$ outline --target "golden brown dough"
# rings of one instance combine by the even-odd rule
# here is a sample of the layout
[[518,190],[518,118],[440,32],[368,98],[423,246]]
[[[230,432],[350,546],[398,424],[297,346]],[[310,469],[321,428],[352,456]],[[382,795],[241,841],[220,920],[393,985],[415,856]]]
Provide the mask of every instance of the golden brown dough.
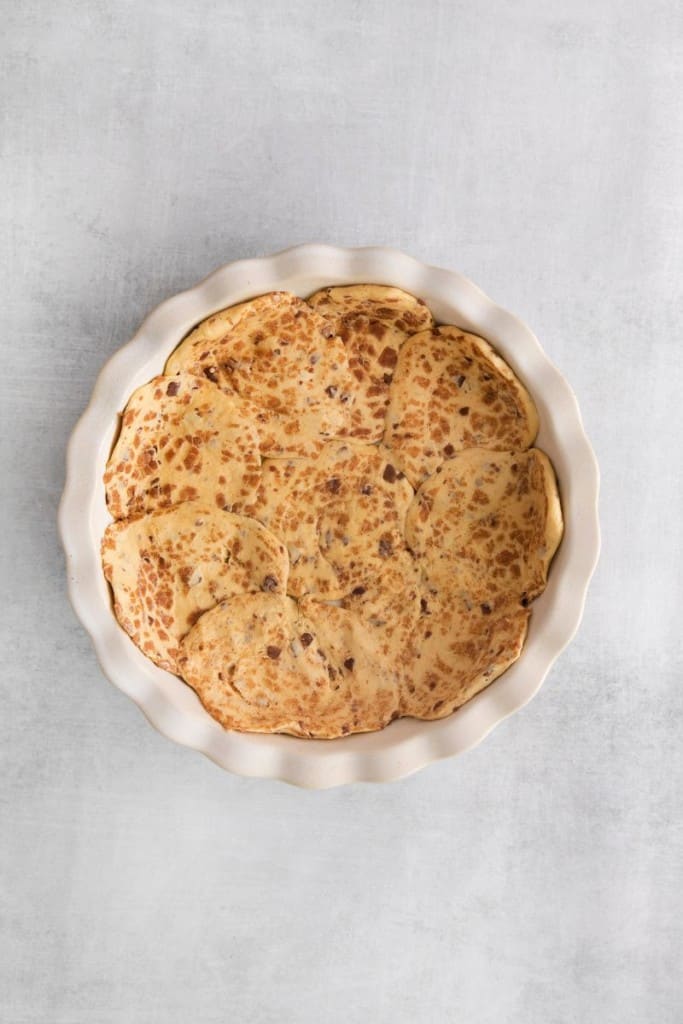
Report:
[[115,519],[124,518],[198,498],[220,508],[230,508],[233,503],[247,501],[252,497],[260,478],[259,436],[256,410],[239,400],[220,392],[213,384],[191,375],[181,374],[175,377],[159,376],[133,393],[123,414],[120,433],[108,462],[104,478],[108,508]]
[[375,285],[350,285],[322,289],[309,298],[308,302],[330,322],[345,345],[354,382],[355,397],[351,412],[351,436],[367,441],[380,441],[384,431],[385,414],[389,401],[391,385],[400,347],[410,335],[433,325],[432,314],[421,300],[397,288]]
[[350,372],[345,347],[328,321],[302,300],[286,292],[273,292],[217,313],[203,322],[181,343],[168,360],[165,371],[167,376],[186,371],[212,382],[229,395],[237,395],[257,406],[260,412],[259,433],[262,454],[271,456],[316,454],[326,439],[347,434],[350,424],[350,409],[354,394],[354,382]]
[[306,301],[284,292],[271,293],[214,314],[198,326],[169,357],[165,373],[132,394],[104,477],[108,506],[115,519],[103,538],[102,559],[119,621],[145,655],[189,682],[210,714],[228,729],[330,738],[382,728],[399,715],[430,719],[447,716],[505,671],[522,652],[533,601],[546,587],[549,566],[562,537],[562,512],[553,468],[544,452],[531,447],[538,425],[534,403],[514,373],[486,341],[452,326],[436,327],[424,302],[394,287],[362,284],[321,289]]
[[495,450],[525,449],[532,444],[538,430],[538,417],[531,397],[509,367],[485,340],[451,326],[444,326],[412,336],[401,348],[393,380],[384,436],[384,444],[394,451],[397,462],[416,488],[443,461],[463,449],[477,447]]
[[201,614],[229,596],[259,590],[285,594],[287,585],[288,562],[284,545],[258,522],[197,502],[186,502],[173,508],[114,523],[108,527],[102,542],[102,557],[106,577],[112,587],[117,618],[142,651],[163,668],[175,671],[179,642]]

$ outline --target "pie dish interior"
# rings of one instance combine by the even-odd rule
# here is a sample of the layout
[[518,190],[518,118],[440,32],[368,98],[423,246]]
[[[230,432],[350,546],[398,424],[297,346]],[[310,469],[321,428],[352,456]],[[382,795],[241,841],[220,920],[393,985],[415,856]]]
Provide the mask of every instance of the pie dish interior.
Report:
[[[89,408],[75,430],[69,449],[67,482],[59,515],[72,599],[77,613],[91,634],[106,674],[136,701],[155,726],[177,741],[200,750],[224,767],[243,774],[276,777],[302,785],[321,787],[357,780],[385,780],[402,776],[433,760],[466,750],[480,740],[495,724],[528,701],[541,684],[551,664],[578,627],[586,588],[598,554],[597,469],[593,453],[582,429],[576,402],[566,382],[548,361],[530,330],[492,303],[474,285],[454,273],[425,266],[400,253],[384,249],[344,250],[323,246],[302,246],[265,259],[241,261],[220,269],[195,288],[164,303],[145,322],[133,340],[113,357],[100,376]],[[402,718],[380,732],[329,741],[302,740],[286,736],[227,733],[207,715],[194,694],[177,678],[151,664],[130,642],[113,618],[108,591],[99,566],[99,540],[108,520],[101,477],[116,429],[116,415],[133,389],[160,372],[169,354],[194,325],[218,309],[271,290],[288,290],[305,297],[322,286],[370,280],[398,287],[425,298],[437,319],[486,337],[526,383],[538,407],[541,424],[537,444],[549,454],[557,472],[565,516],[566,533],[551,573],[549,587],[536,604],[523,655],[509,671],[449,718],[431,723]]]

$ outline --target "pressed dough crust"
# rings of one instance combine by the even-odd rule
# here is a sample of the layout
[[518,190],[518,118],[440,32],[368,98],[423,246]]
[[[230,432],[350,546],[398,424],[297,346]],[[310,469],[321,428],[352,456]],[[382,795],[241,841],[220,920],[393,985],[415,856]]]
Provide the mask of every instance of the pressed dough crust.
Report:
[[215,314],[194,329],[169,358],[164,373],[131,395],[104,477],[111,523],[102,542],[102,559],[119,621],[146,656],[189,682],[210,714],[229,729],[330,738],[379,729],[403,714],[429,720],[450,714],[508,668],[522,652],[533,600],[541,593],[562,534],[562,514],[553,468],[545,454],[532,446],[539,425],[533,401],[511,369],[485,340],[451,326],[436,326],[424,302],[394,287],[363,284],[321,289],[306,302],[285,292],[270,293]]

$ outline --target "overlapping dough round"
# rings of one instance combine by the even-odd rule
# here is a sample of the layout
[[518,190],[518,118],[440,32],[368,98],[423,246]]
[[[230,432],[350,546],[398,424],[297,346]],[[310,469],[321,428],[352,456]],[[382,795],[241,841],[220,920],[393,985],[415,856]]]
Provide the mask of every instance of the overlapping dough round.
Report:
[[108,509],[118,519],[196,499],[205,500],[222,509],[252,497],[260,478],[258,409],[220,392],[209,382],[188,373],[172,377],[159,376],[136,390],[131,397],[122,418],[120,433],[108,462],[104,477]]
[[249,591],[285,594],[289,565],[284,545],[257,521],[223,511],[199,501],[192,501],[133,519],[118,521],[107,527],[102,544],[102,556],[105,573],[114,593],[117,618],[142,651],[163,668],[175,671],[179,640],[190,630],[201,614],[229,596]]
[[346,347],[350,371],[354,379],[354,402],[351,408],[351,436],[371,442],[381,440],[393,376],[401,346],[410,335],[433,325],[433,316],[423,301],[397,288],[377,285],[352,285],[325,288],[308,298],[308,302],[330,322]]
[[469,448],[448,460],[418,490],[406,517],[406,540],[416,557],[426,584],[430,592],[454,597],[468,608],[480,608],[485,616],[511,605],[527,607],[546,587],[548,567],[562,536],[562,516],[552,467],[546,455],[536,448],[521,452],[498,452]]
[[346,435],[350,426],[350,411],[354,396],[354,383],[344,345],[329,322],[302,300],[286,292],[273,292],[217,313],[198,326],[171,355],[164,371],[168,375],[189,371],[214,383],[223,391],[253,402],[260,409],[259,433],[262,453],[273,456],[285,454],[316,454],[326,439]]
[[430,596],[427,613],[422,615],[414,634],[410,674],[406,674],[401,692],[400,711],[402,715],[428,720],[445,717],[474,696],[502,673],[519,657],[526,634],[530,612],[523,608],[510,609],[504,614],[482,615],[479,608],[466,609],[462,603]]
[[398,687],[365,635],[360,621],[341,608],[305,598],[298,603],[290,598],[269,594],[244,594],[228,600],[203,615],[182,642],[179,663],[181,674],[194,688],[207,710],[227,728],[259,732],[283,732],[306,737],[328,738],[381,728],[398,714]]
[[451,326],[441,326],[414,335],[401,347],[394,375],[384,434],[384,444],[395,452],[397,462],[415,486],[435,471],[439,464],[461,450],[476,447],[497,450],[525,449],[532,444],[538,429],[537,412],[529,394],[510,368],[484,339]]

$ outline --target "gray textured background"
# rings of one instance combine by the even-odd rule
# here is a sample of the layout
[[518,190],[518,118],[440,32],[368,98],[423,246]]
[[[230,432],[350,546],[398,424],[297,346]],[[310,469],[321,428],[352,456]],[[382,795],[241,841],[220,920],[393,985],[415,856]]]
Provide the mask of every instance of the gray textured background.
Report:
[[[683,998],[676,975],[683,938],[681,797],[683,692],[681,508],[683,256],[683,10],[677,0],[470,2],[56,2],[3,0],[2,131],[4,178],[0,245],[6,276],[2,313],[2,761],[0,1018],[4,1024],[178,1024],[188,1022],[475,1022],[479,1024],[680,1024]],[[395,245],[425,260],[460,270],[530,323],[576,390],[603,469],[603,554],[580,633],[530,707],[503,724],[476,751],[397,784],[309,794],[277,783],[234,778],[153,732],[133,705],[106,682],[67,603],[55,522],[66,440],[104,362],[154,305],[224,262],[309,240]]]

